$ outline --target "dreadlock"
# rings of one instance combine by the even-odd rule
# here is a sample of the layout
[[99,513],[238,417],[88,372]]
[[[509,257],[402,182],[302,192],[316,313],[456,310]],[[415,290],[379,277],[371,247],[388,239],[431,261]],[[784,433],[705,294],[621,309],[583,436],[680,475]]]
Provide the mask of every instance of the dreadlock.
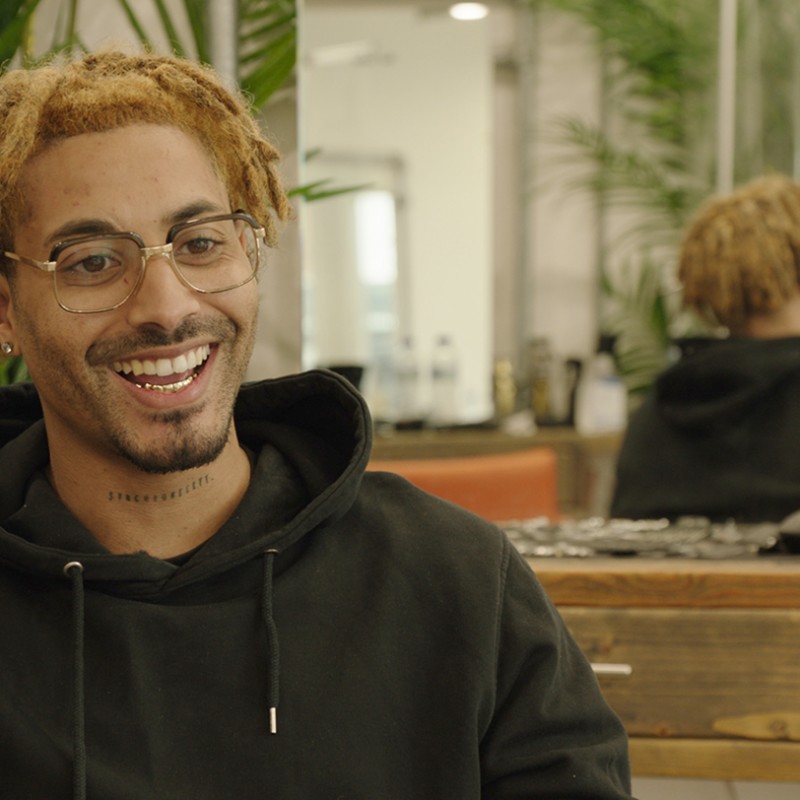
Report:
[[212,69],[187,59],[155,54],[128,54],[108,49],[73,60],[51,63],[32,70],[14,69],[0,79],[0,249],[13,249],[13,232],[26,211],[25,201],[19,181],[24,164],[57,141],[80,134],[102,132],[138,123],[169,125],[180,129],[201,142],[229,193],[232,208],[246,210],[265,227],[268,241],[273,245],[277,237],[275,221],[288,218],[289,205],[277,173],[278,152],[262,133],[242,95],[225,87]]

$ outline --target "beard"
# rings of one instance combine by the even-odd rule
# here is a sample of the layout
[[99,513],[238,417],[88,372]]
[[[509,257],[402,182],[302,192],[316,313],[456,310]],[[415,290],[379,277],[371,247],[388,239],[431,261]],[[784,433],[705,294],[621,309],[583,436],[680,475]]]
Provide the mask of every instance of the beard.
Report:
[[[144,473],[161,475],[185,471],[210,464],[221,455],[232,435],[234,403],[256,338],[254,326],[241,327],[228,318],[187,319],[172,333],[148,329],[96,343],[88,349],[86,360],[92,367],[112,362],[127,352],[154,347],[179,344],[193,337],[206,336],[221,343],[233,343],[233,348],[220,356],[214,389],[203,404],[189,408],[151,413],[150,421],[158,433],[142,438],[127,417],[105,399],[108,379],[100,376],[91,388],[62,368],[65,359],[53,358],[30,365],[34,383],[40,380],[50,396],[58,399],[59,411],[68,408],[83,409],[82,420],[72,417],[67,420],[73,430],[81,430],[100,447],[104,447]],[[37,339],[48,341],[45,332],[31,325]],[[52,354],[59,346],[49,343],[42,351]]]
[[[243,349],[222,359],[218,367],[226,372],[226,377],[220,381],[214,399],[214,414],[205,406],[154,413],[151,420],[163,430],[157,444],[144,444],[131,434],[122,420],[115,420],[107,426],[109,441],[116,452],[141,471],[151,474],[164,474],[194,469],[211,463],[220,455],[229,440],[233,423],[233,409],[240,384],[254,345],[254,329],[244,336]],[[154,330],[139,332],[133,336],[89,348],[88,363],[115,360],[114,353],[154,346],[176,344],[203,333],[224,341],[234,340],[242,332],[228,318],[202,321],[193,320],[184,322],[171,337]],[[211,424],[201,425],[197,422],[205,410],[206,417],[212,416]]]
[[221,453],[229,438],[232,422],[232,413],[229,414],[225,423],[214,430],[201,433],[195,430],[193,419],[196,413],[189,411],[175,411],[158,416],[158,422],[168,430],[159,449],[141,447],[137,441],[118,427],[113,428],[110,432],[110,440],[117,453],[138,469],[149,474],[165,474],[193,469],[212,463]]
[[[124,460],[144,473],[162,475],[190,470],[210,464],[220,457],[233,436],[233,408],[255,343],[258,297],[253,283],[236,290],[223,302],[211,296],[206,302],[208,309],[184,319],[171,331],[150,323],[137,326],[126,333],[95,339],[104,329],[103,320],[93,326],[91,317],[82,320],[55,308],[55,298],[38,297],[34,283],[10,283],[14,323],[19,332],[20,346],[41,401],[50,447],[64,448],[85,455]],[[203,399],[193,406],[160,411],[132,407],[127,401],[119,404],[119,389],[113,383],[121,378],[111,375],[111,365],[137,351],[178,346],[192,340],[205,340],[218,345],[214,374]]]

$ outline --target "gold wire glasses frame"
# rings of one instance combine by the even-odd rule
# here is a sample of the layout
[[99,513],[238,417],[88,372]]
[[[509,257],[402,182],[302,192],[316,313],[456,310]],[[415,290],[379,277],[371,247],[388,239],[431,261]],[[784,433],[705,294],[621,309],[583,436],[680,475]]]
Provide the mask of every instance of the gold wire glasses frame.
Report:
[[5,257],[53,274],[54,293],[59,306],[66,311],[74,313],[97,313],[118,308],[134,294],[143,280],[148,260],[157,254],[166,257],[179,280],[188,287],[200,293],[218,293],[232,290],[249,282],[257,274],[262,258],[262,247],[265,243],[265,230],[249,214],[239,211],[234,213],[203,218],[177,224],[169,230],[165,244],[148,247],[137,233],[119,232],[78,237],[60,242],[53,247],[48,261],[40,261],[4,251]]

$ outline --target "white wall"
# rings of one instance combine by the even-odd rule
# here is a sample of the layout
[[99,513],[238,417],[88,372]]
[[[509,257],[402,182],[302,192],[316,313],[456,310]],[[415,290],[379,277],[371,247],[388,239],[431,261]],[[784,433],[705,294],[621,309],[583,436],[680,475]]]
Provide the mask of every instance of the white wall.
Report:
[[584,192],[570,191],[567,187],[571,174],[563,161],[564,149],[554,134],[554,121],[568,115],[580,116],[592,122],[600,118],[599,77],[588,34],[566,15],[541,15],[537,19],[538,27],[535,32],[534,77],[528,123],[532,142],[531,155],[533,165],[529,189],[531,199],[525,233],[528,243],[528,267],[531,290],[528,300],[527,331],[529,336],[549,336],[556,351],[564,355],[586,356],[595,351],[598,321],[598,279],[596,271],[597,223],[593,205]]

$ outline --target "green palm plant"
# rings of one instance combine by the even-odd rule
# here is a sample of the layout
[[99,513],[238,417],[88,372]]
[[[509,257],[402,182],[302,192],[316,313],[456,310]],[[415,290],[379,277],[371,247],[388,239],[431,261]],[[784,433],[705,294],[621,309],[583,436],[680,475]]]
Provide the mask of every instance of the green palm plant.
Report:
[[[248,95],[255,108],[262,108],[276,92],[293,82],[296,59],[296,30],[297,12],[295,0],[238,0],[238,83]],[[211,48],[206,14],[207,0],[183,0],[183,8],[189,24],[190,43],[179,35],[179,26],[163,0],[153,0],[164,32],[173,51],[181,57],[194,57],[206,63],[211,63]],[[145,47],[153,49],[152,39],[128,0],[118,0],[130,24]]]
[[39,59],[48,57],[54,53],[76,46],[78,42],[75,34],[78,0],[69,0],[61,5],[53,32],[52,39],[45,51],[37,56],[33,44],[32,27],[39,0],[4,0],[0,5],[0,73],[17,59],[24,67],[29,67]]
[[6,64],[16,55],[28,37],[30,20],[38,4],[38,0],[10,0],[0,5],[0,64]]
[[[238,0],[238,81],[255,109],[262,109],[279,90],[293,84],[296,63],[297,37],[296,30],[297,12],[295,0]],[[5,0],[0,5],[0,71],[18,59],[23,66],[30,66],[60,51],[71,49],[86,49],[77,30],[79,0],[64,0],[60,7],[52,39],[43,53],[35,53],[32,44],[31,28],[39,0]],[[163,0],[153,0],[162,29],[173,52],[180,57],[195,58],[206,63],[211,62],[211,49],[206,10],[209,0],[182,0],[183,11],[188,22],[188,33],[181,34],[181,25]],[[153,35],[149,34],[130,0],[117,0],[138,39],[146,49],[154,49]]]
[[611,302],[611,310],[607,311],[604,322],[605,332],[614,338],[614,357],[629,394],[631,408],[637,404],[649,388],[653,378],[667,366],[671,341],[672,319],[675,313],[670,301],[674,304],[675,297],[664,292],[661,280],[661,264],[652,258],[623,264],[615,281],[606,273],[601,274],[601,288]]
[[[30,61],[30,25],[39,0],[9,0],[0,5],[0,72],[16,56],[20,56],[25,64]],[[0,356],[0,385],[14,383],[26,380],[30,377],[25,362],[19,356],[5,357]]]

